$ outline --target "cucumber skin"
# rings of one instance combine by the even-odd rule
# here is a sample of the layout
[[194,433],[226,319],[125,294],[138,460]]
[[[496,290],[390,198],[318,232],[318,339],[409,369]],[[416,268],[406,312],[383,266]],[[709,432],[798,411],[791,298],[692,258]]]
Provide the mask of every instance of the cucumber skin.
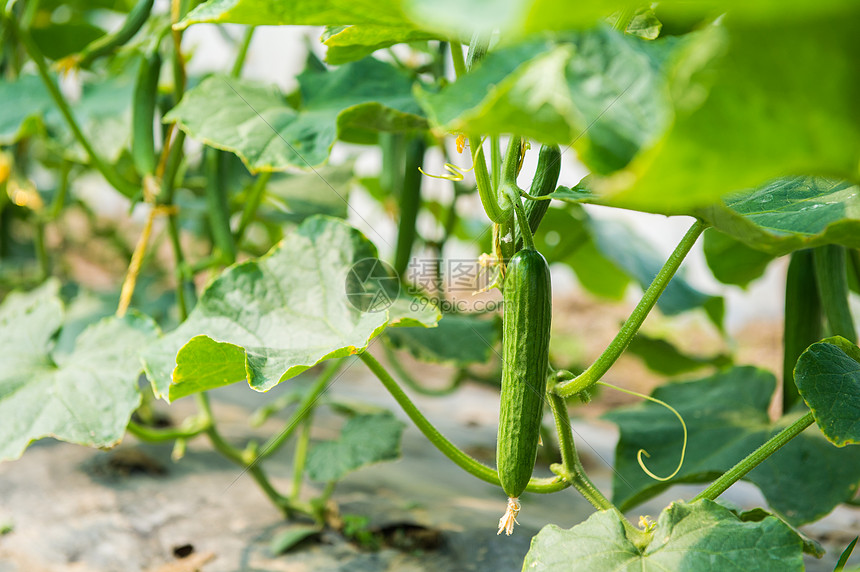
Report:
[[508,264],[504,288],[504,324],[501,398],[497,452],[497,466],[502,487],[509,497],[516,498],[524,491],[530,479],[536,459],[547,374],[551,318],[551,280],[547,262],[538,251],[525,249],[514,255]]

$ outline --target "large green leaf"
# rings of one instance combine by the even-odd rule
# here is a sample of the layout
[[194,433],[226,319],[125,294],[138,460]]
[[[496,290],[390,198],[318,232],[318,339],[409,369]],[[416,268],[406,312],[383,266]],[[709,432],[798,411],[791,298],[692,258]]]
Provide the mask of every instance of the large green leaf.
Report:
[[673,376],[686,372],[707,367],[724,367],[731,364],[731,357],[724,354],[716,354],[708,357],[688,354],[683,352],[667,340],[646,335],[640,331],[631,341],[626,350],[641,359],[651,370],[664,375]]
[[188,319],[178,328],[143,353],[147,373],[157,394],[171,400],[199,391],[247,380],[253,389],[264,391],[326,359],[355,354],[364,350],[389,322],[407,321],[410,326],[438,320],[436,308],[416,316],[396,305],[385,311],[363,312],[349,303],[346,290],[347,274],[357,261],[376,258],[376,249],[362,234],[339,219],[317,216],[308,219],[266,256],[231,267],[207,287]]
[[[772,424],[768,416],[768,408],[775,386],[773,374],[750,367],[736,367],[699,380],[667,384],[655,390],[653,396],[670,404],[684,417],[689,433],[689,441],[683,466],[675,478],[667,482],[654,481],[643,472],[636,460],[638,451],[645,448],[651,456],[644,461],[650,470],[659,475],[670,475],[677,464],[682,445],[682,430],[676,417],[664,408],[650,402],[608,413],[606,417],[619,425],[621,435],[616,452],[616,476],[613,486],[614,501],[624,510],[653,496],[674,483],[709,481],[723,473],[795,419],[797,414],[787,416]],[[851,498],[857,489],[860,470],[860,448],[850,447],[842,449],[835,447],[815,428],[809,428],[744,477],[759,487],[772,508],[794,524],[808,522],[824,516],[838,504]]]
[[[627,0],[594,0],[578,2],[574,10],[551,0],[474,0],[467,2],[456,0],[296,0],[277,2],[269,0],[211,0],[194,9],[181,23],[182,27],[201,22],[261,25],[331,25],[374,24],[420,28],[453,37],[470,38],[474,31],[499,31],[502,40],[545,30],[563,30],[588,26],[620,9],[641,7],[638,3]],[[679,15],[708,16],[730,9],[742,17],[754,20],[801,19],[805,16],[841,12],[851,5],[851,0],[827,0],[813,4],[802,0],[768,0],[752,2],[743,0],[719,1],[712,0],[692,2],[681,0],[671,0],[659,3],[661,10]]]
[[705,231],[703,239],[703,250],[706,261],[715,278],[725,284],[733,284],[745,288],[753,281],[761,277],[774,257],[771,255],[750,247],[734,238],[713,228],[709,228]]
[[156,335],[157,328],[151,320],[139,315],[130,315],[123,318],[107,318],[86,328],[77,338],[74,350],[70,353],[54,353],[53,340],[64,321],[62,304],[58,296],[59,283],[50,281],[29,293],[11,293],[0,306],[0,344],[4,350],[3,365],[0,369],[0,459],[17,459],[32,440],[48,437],[94,447],[108,447],[120,442],[132,412],[139,406],[138,373],[141,367],[137,351]]
[[614,192],[613,200],[632,208],[669,214],[688,212],[690,208],[710,205],[728,192],[754,187],[783,175],[816,174],[857,179],[860,154],[860,88],[854,63],[846,54],[860,51],[860,39],[855,24],[860,13],[856,4],[841,14],[768,22],[749,23],[729,14],[720,26],[713,26],[689,45],[674,70],[672,88],[676,120],[660,143],[639,154],[626,170],[599,183],[599,191]]
[[724,205],[703,210],[701,215],[719,230],[759,250],[777,256],[796,250],[831,243],[841,244],[854,248],[860,248],[860,187],[851,183],[816,177],[793,177],[774,180],[750,191],[733,195],[725,199]]
[[461,366],[476,363],[485,363],[490,359],[493,349],[500,339],[500,326],[497,320],[480,319],[469,315],[448,314],[443,317],[436,328],[413,328],[393,329],[387,333],[395,348],[409,350],[412,355],[421,360],[437,363],[447,363]]
[[210,0],[191,11],[179,25],[183,28],[195,23],[233,23],[253,25],[326,25],[335,26],[359,24],[371,24],[395,26],[412,26],[400,9],[401,0],[294,0],[275,2],[268,0]]
[[411,94],[412,80],[392,66],[374,59],[364,59],[327,72],[307,71],[298,77],[301,88],[301,106],[297,109],[290,107],[281,93],[273,86],[222,76],[209,77],[187,92],[180,103],[165,116],[165,121],[174,121],[191,136],[211,146],[236,153],[252,171],[284,170],[290,167],[308,168],[324,163],[336,138],[359,142],[372,141],[377,131],[406,131],[423,127],[425,123]]
[[366,25],[338,26],[328,26],[320,38],[327,47],[325,59],[327,63],[337,65],[359,60],[377,50],[391,46],[395,44],[436,39],[437,35],[399,26],[375,25],[367,24]]
[[824,434],[831,442],[840,447],[850,444],[860,443],[860,348],[844,338],[836,336],[811,345],[799,358],[795,370],[795,382],[802,397],[811,410],[819,427]]
[[51,107],[52,101],[40,78],[35,75],[22,75],[15,81],[0,81],[0,100],[15,103],[0,106],[0,144],[10,145],[33,129],[42,115]]
[[[11,103],[0,106],[0,144],[10,145],[23,136],[45,129],[55,138],[63,150],[76,160],[86,162],[89,158],[73,137],[66,121],[61,115],[40,78],[34,75],[23,75],[14,81],[0,81],[0,100]],[[81,98],[72,104],[71,108],[79,125],[97,152],[113,162],[130,140],[130,106],[133,81],[131,73],[104,80],[83,85]]]
[[[589,224],[594,241],[599,250],[632,277],[643,289],[647,288],[659,272],[665,262],[647,240],[640,236],[630,227],[619,221],[602,221],[592,218]],[[681,275],[676,274],[666,287],[657,304],[661,311],[668,315],[675,315],[701,306],[716,325],[721,326],[724,312],[724,302],[722,297],[708,295],[694,288]]]
[[308,454],[307,463],[308,477],[315,481],[328,482],[340,480],[349,473],[364,466],[381,461],[395,459],[400,456],[400,439],[405,424],[397,419],[389,412],[375,414],[361,415],[351,418],[345,425],[338,440],[328,441],[315,445]]
[[[621,221],[602,220],[591,217],[579,206],[570,206],[564,209],[550,208],[536,234],[536,243],[549,262],[561,262],[571,266],[583,286],[591,292],[604,298],[621,299],[630,281],[634,281],[644,289],[648,287],[665,262],[648,240]],[[708,295],[694,288],[680,275],[675,275],[658,301],[658,306],[667,316],[702,307],[718,327],[722,322],[725,303],[721,297]],[[566,199],[571,190],[561,188],[555,192]]]
[[796,533],[776,517],[768,516],[758,522],[743,522],[729,510],[708,499],[689,504],[674,502],[659,515],[654,531],[648,534],[647,544],[628,536],[623,525],[623,516],[615,511],[597,511],[583,523],[566,530],[553,525],[546,526],[533,539],[522,570],[547,571],[593,571],[598,570],[664,572],[670,570],[760,572],[803,570],[802,543]]
[[419,98],[432,121],[447,130],[485,134],[516,133],[546,142],[567,146],[573,142],[587,165],[599,172],[610,172],[625,166],[642,147],[652,144],[668,126],[671,116],[665,77],[661,69],[667,57],[679,42],[676,38],[651,42],[603,27],[591,31],[567,34],[562,41],[532,41],[490,53],[475,71],[436,94],[421,94]]

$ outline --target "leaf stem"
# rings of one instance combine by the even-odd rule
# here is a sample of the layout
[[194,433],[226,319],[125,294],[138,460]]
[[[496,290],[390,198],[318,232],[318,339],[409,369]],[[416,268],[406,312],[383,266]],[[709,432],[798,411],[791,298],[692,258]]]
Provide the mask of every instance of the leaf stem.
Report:
[[[503,208],[490,178],[483,149],[481,137],[469,134],[468,138],[478,193],[485,211],[493,223],[502,223],[509,217],[510,212]],[[451,53],[456,76],[461,77],[467,73],[467,67],[463,55],[462,44],[451,42]],[[468,60],[470,67],[481,58],[486,51],[486,44],[481,48],[474,37],[469,48]]]
[[564,398],[547,391],[547,396],[556,426],[562,460],[560,470],[557,465],[554,471],[577,489],[589,503],[599,510],[608,510],[616,508],[599,490],[588,477],[582,466],[576,450],[569,416]]
[[162,429],[149,427],[130,420],[127,427],[129,433],[141,440],[149,442],[157,442],[170,441],[178,439],[190,439],[195,437],[206,431],[208,427],[207,423],[198,418],[190,418],[179,427]]
[[206,149],[207,184],[205,189],[208,208],[209,220],[214,242],[218,252],[225,266],[231,264],[236,260],[236,247],[229,224],[229,208],[227,202],[225,183],[227,177],[225,171],[226,164],[225,160],[226,156],[223,152],[213,148]]
[[276,452],[292,435],[298,426],[312,414],[315,404],[320,395],[328,388],[329,384],[340,370],[345,362],[345,358],[332,361],[316,379],[304,395],[282,431],[268,440],[261,449],[258,459],[267,458]]
[[[378,361],[366,351],[360,354],[360,358],[377,377],[423,434],[444,454],[456,464],[471,474],[491,484],[501,486],[497,471],[483,464],[471,457],[445,438],[422,414],[403,391],[398,384]],[[564,489],[569,485],[560,478],[532,478],[526,490],[530,492],[541,493],[549,493]]]
[[245,31],[230,73],[231,77],[235,78],[239,78],[247,56],[248,50],[254,34],[256,26],[248,26]]
[[614,339],[598,359],[581,374],[572,380],[560,384],[555,387],[555,392],[562,397],[569,397],[589,388],[599,381],[621,355],[637,332],[700,235],[708,225],[701,220],[697,220],[687,232],[644,293],[639,302]]
[[36,65],[39,74],[43,82],[68,125],[75,138],[87,154],[92,164],[104,177],[111,185],[124,195],[131,197],[137,193],[137,187],[119,175],[110,164],[100,157],[92,146],[80,127],[68,103],[50,73],[47,62],[38,47],[30,36],[28,31],[20,27],[13,17],[6,17],[7,24]]
[[733,484],[744,476],[787,443],[806,429],[815,421],[811,411],[808,412],[774,436],[716,480],[694,498],[691,502],[702,499],[714,500],[724,492]]
[[238,227],[234,235],[233,241],[238,249],[241,244],[241,242],[248,227],[254,219],[264,196],[266,187],[272,175],[272,171],[266,171],[258,175],[249,189],[245,204]]
[[304,473],[310,441],[310,436],[312,424],[312,414],[309,413],[302,425],[302,429],[298,437],[293,459],[293,474],[292,491],[290,497],[291,502],[298,501],[300,496]]

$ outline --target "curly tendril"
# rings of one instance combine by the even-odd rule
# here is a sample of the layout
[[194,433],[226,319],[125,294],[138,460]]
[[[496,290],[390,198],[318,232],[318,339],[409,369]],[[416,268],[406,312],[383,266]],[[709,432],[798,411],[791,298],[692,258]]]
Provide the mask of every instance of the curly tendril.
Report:
[[679,420],[683,429],[683,441],[680,459],[677,468],[669,475],[665,477],[659,477],[647,468],[644,463],[642,456],[650,458],[650,454],[645,449],[640,449],[637,453],[637,462],[644,472],[650,477],[658,481],[667,481],[673,478],[680,470],[684,461],[686,451],[688,434],[686,425],[683,418],[677,410],[663,401],[640,393],[622,388],[599,380],[597,383],[611,388],[627,394],[636,396],[653,402],[663,406],[672,412]]

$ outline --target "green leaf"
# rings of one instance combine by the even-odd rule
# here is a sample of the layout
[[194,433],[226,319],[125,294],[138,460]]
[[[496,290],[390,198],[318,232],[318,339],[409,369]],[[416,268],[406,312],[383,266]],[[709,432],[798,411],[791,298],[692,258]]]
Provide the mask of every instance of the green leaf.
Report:
[[283,95],[274,87],[247,80],[216,76],[209,77],[185,94],[181,102],[164,117],[166,122],[175,122],[192,137],[214,147],[236,153],[252,172],[282,170],[292,167],[308,168],[324,163],[336,138],[352,142],[373,142],[378,131],[406,131],[423,128],[426,124],[412,96],[412,79],[392,66],[371,58],[342,66],[329,72],[307,71],[298,77],[301,88],[301,107],[294,109],[288,105]]
[[46,25],[31,28],[32,38],[44,55],[49,59],[56,60],[80,51],[91,42],[105,34],[104,30],[85,21],[72,21],[60,24],[50,23]]
[[565,41],[533,41],[491,52],[476,70],[436,94],[419,92],[418,96],[432,122],[449,131],[488,134],[515,133],[534,138],[544,143],[573,144],[586,164],[597,172],[610,172],[625,166],[641,147],[652,144],[668,126],[671,116],[662,68],[668,54],[680,43],[676,38],[654,41],[646,41],[602,26],[593,30],[565,35]]
[[723,205],[706,209],[701,212],[702,217],[722,232],[754,248],[775,256],[779,256],[796,250],[832,243],[840,244],[854,248],[860,248],[860,187],[847,182],[815,177],[792,177],[774,180],[755,189],[726,198]]
[[[618,10],[639,8],[642,4],[625,0],[594,0],[577,2],[576,9],[564,9],[568,6],[552,0],[473,0],[466,2],[456,0],[402,0],[401,4],[411,20],[424,28],[452,36],[470,37],[474,31],[497,32],[503,40],[542,32],[583,28],[610,17]],[[814,4],[800,0],[758,0],[754,2],[743,0],[708,0],[692,2],[685,0],[670,0],[659,3],[660,12],[683,18],[708,17],[729,12],[731,16],[751,22],[764,21],[803,21],[809,17],[845,12],[855,6],[850,0],[830,0]]]
[[[678,475],[669,482],[655,482],[643,472],[636,460],[638,450],[645,449],[651,455],[645,461],[649,469],[659,475],[668,475],[675,469],[681,449],[683,434],[677,419],[663,407],[650,402],[610,412],[605,417],[619,425],[621,435],[616,452],[616,476],[613,486],[613,498],[621,509],[625,510],[650,498],[674,483],[705,482],[715,478],[730,468],[794,420],[797,415],[788,415],[774,423],[769,420],[768,409],[775,386],[775,379],[770,373],[750,367],[735,367],[700,380],[670,383],[656,389],[652,395],[676,408],[687,424],[689,439],[684,463]],[[840,449],[830,444],[818,430],[811,429],[802,433],[744,477],[759,487],[771,507],[795,525],[821,518],[839,504],[853,497],[858,485],[857,476],[860,472],[860,449],[851,447]]]
[[791,529],[775,517],[767,517],[759,522],[743,522],[729,510],[709,500],[703,500],[689,504],[674,502],[661,513],[645,545],[630,538],[625,531],[622,515],[615,511],[597,511],[583,523],[566,530],[553,525],[546,526],[534,537],[522,570],[549,571],[592,570],[632,570],[662,572],[669,570],[701,571],[712,570],[762,571],[783,570],[804,570],[801,542]]
[[[630,276],[644,289],[648,287],[662,267],[665,261],[647,241],[624,223],[617,221],[605,222],[591,218],[589,225],[597,248]],[[721,327],[724,310],[724,302],[722,297],[708,295],[694,288],[681,275],[676,274],[668,284],[657,303],[661,311],[668,315],[675,315],[693,309],[702,307],[717,326]]]
[[[351,355],[362,352],[390,321],[404,320],[402,312],[393,310],[365,313],[350,304],[346,290],[346,278],[351,266],[361,260],[376,258],[376,249],[362,234],[339,219],[317,216],[308,219],[264,257],[233,266],[207,287],[188,319],[178,328],[143,353],[147,373],[157,395],[172,400],[199,391],[247,380],[253,389],[263,392],[326,359]],[[437,316],[434,309],[410,321],[413,325],[430,322]]]
[[307,461],[307,472],[310,479],[321,482],[328,482],[340,480],[349,473],[369,464],[398,458],[400,454],[400,439],[405,424],[398,420],[389,412],[377,414],[356,416],[350,419],[343,428],[339,439],[317,444],[309,451]]
[[667,376],[673,376],[705,367],[723,367],[731,364],[731,357],[724,354],[718,354],[708,357],[690,355],[682,352],[675,346],[666,340],[648,336],[640,331],[631,341],[627,350],[641,359],[649,369]]
[[402,13],[399,0],[292,0],[288,2],[273,2],[266,0],[211,0],[194,9],[180,22],[179,27],[184,28],[195,23],[232,23],[252,25],[300,25],[333,26],[360,24],[374,24],[394,26],[412,25]]
[[837,13],[825,13],[818,17],[750,22],[729,14],[719,26],[712,26],[685,50],[674,67],[672,89],[675,122],[660,142],[639,154],[626,170],[600,182],[597,190],[612,193],[613,202],[635,209],[676,215],[714,203],[727,192],[755,187],[778,177],[799,174],[817,174],[856,180],[860,153],[860,124],[856,102],[860,97],[855,66],[844,54],[860,51],[860,40],[854,24],[860,14],[856,4]]
[[327,26],[321,38],[322,42],[328,47],[325,58],[327,63],[337,65],[359,60],[380,49],[386,48],[396,44],[437,39],[437,35],[400,26],[391,26],[366,24],[355,26]]
[[715,278],[725,284],[731,284],[745,288],[753,281],[761,277],[774,257],[771,255],[752,248],[730,236],[717,230],[711,228],[704,231],[703,248],[706,261]]
[[476,363],[486,363],[491,357],[493,350],[500,338],[500,325],[497,319],[482,319],[466,314],[446,314],[439,322],[436,328],[413,328],[389,330],[387,334],[395,348],[408,350],[417,359],[434,363],[443,363],[461,366]]
[[320,534],[320,528],[308,525],[294,525],[277,534],[271,541],[269,547],[272,554],[277,555],[284,554],[303,541],[309,538]]
[[795,382],[802,397],[811,410],[817,424],[826,437],[838,447],[860,443],[860,348],[844,338],[836,336],[811,345],[799,358],[795,370]]
[[46,437],[94,447],[110,447],[119,442],[132,413],[139,406],[138,373],[141,368],[138,355],[139,348],[156,336],[157,328],[151,320],[139,315],[105,319],[86,328],[77,338],[74,350],[68,354],[53,353],[53,340],[63,323],[63,307],[58,295],[59,283],[52,280],[30,293],[11,293],[0,306],[0,343],[4,350],[3,366],[0,370],[0,459],[17,459],[32,441]]
[[279,221],[300,222],[311,216],[319,214],[340,218],[347,218],[350,187],[353,177],[353,164],[333,166],[328,165],[318,168],[314,172],[279,176],[273,176],[266,188],[265,206],[272,208],[266,213],[267,218]]
[[0,81],[0,100],[8,102],[15,102],[14,105],[0,105],[0,144],[9,145],[14,143],[20,138],[34,131],[40,118],[53,104],[51,98],[39,77],[34,75],[21,75],[16,81]]
[[[781,519],[780,520],[792,530],[801,541],[803,546],[803,552],[811,555],[820,558],[825,554],[825,550],[819,542],[806,536],[802,531]],[[737,515],[740,520],[744,522],[759,522],[768,517],[781,518],[777,515],[775,515],[761,508],[755,508],[743,511],[734,509],[730,505],[728,508]],[[725,505],[726,503],[719,503]]]

